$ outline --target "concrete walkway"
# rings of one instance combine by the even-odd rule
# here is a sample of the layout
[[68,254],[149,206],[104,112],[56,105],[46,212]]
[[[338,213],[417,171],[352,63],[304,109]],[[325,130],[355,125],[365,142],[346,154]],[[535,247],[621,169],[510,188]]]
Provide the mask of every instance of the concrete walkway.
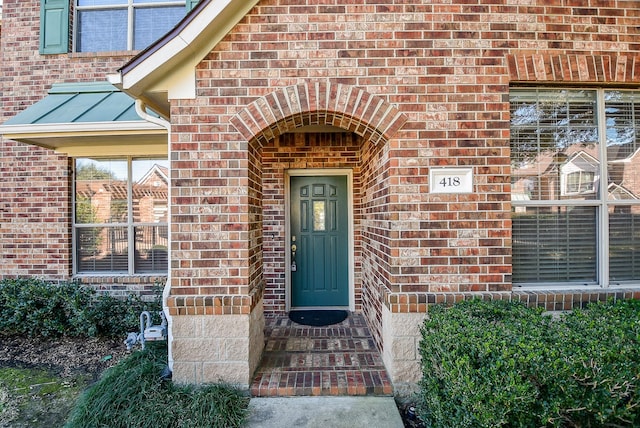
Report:
[[295,427],[320,428],[403,428],[403,423],[393,397],[367,396],[311,396],[307,397],[285,397],[251,398],[249,405],[250,414],[246,428],[272,428]]

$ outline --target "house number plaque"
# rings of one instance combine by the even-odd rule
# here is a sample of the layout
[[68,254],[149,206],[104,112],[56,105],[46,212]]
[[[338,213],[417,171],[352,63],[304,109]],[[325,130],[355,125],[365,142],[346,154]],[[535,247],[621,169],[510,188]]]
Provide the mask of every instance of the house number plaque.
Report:
[[452,194],[461,193],[471,193],[473,190],[473,173],[472,168],[432,168],[430,171],[430,185],[431,193],[448,193]]

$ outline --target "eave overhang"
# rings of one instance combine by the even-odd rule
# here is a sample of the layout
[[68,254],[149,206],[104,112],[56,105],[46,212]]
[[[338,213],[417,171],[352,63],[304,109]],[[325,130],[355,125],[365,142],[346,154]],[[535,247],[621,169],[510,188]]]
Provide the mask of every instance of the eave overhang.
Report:
[[196,67],[245,15],[257,4],[259,0],[201,0],[195,7],[175,28],[139,54],[122,67],[117,73],[109,76],[109,82],[135,98],[138,98],[165,118],[169,118],[170,112],[169,99],[193,99],[196,95]]
[[86,123],[81,124],[73,123],[66,123],[35,125],[6,125],[0,127],[0,133],[4,138],[42,147],[72,156],[128,154],[132,155],[155,154],[167,154],[167,130],[151,123],[138,121],[140,122]]

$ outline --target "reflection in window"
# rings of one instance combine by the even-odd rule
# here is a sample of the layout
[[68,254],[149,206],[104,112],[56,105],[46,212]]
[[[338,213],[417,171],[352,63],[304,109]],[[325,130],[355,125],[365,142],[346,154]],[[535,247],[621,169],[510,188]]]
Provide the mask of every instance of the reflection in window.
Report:
[[167,198],[168,185],[166,159],[101,159],[79,158],[75,160],[75,197],[74,204],[75,264],[77,273],[104,272],[135,273],[167,272],[168,219]]
[[595,175],[594,172],[584,171],[578,171],[567,174],[566,194],[581,193],[588,193],[594,191],[594,179]]
[[640,92],[634,91],[605,91],[606,129],[606,151],[609,185],[614,184],[626,192],[633,194],[636,198],[640,193],[640,168],[638,168],[640,143],[640,108]]
[[566,188],[561,185],[577,163],[585,163],[581,160],[586,157],[593,159],[596,166],[599,164],[600,152],[596,114],[596,91],[573,91],[513,90],[511,96],[511,161],[513,178],[512,199],[543,200],[556,200],[566,193]]
[[326,206],[325,201],[313,201],[313,231],[326,231]]
[[[577,283],[581,285],[597,284],[606,285],[640,280],[640,137],[640,91],[588,90],[513,89],[511,95],[512,235],[514,284],[558,284]],[[598,275],[608,270],[608,278]],[[601,135],[599,124],[606,124]]]

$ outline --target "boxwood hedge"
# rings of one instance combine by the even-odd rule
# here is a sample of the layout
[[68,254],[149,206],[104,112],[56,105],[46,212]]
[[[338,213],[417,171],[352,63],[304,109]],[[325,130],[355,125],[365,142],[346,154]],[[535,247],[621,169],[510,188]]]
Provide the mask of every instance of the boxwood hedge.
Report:
[[629,300],[593,304],[584,309],[553,317],[515,302],[470,300],[449,307],[435,306],[429,309],[429,318],[423,323],[420,347],[422,374],[418,413],[427,427],[613,427],[640,426],[640,300]]
[[139,314],[144,310],[156,312],[161,310],[161,296],[159,288],[152,300],[148,301],[134,295],[120,298],[98,293],[92,288],[73,282],[54,283],[34,278],[0,279],[0,334],[20,334],[49,337],[62,336],[106,336],[115,337],[125,335],[129,331],[137,331],[139,327]]

